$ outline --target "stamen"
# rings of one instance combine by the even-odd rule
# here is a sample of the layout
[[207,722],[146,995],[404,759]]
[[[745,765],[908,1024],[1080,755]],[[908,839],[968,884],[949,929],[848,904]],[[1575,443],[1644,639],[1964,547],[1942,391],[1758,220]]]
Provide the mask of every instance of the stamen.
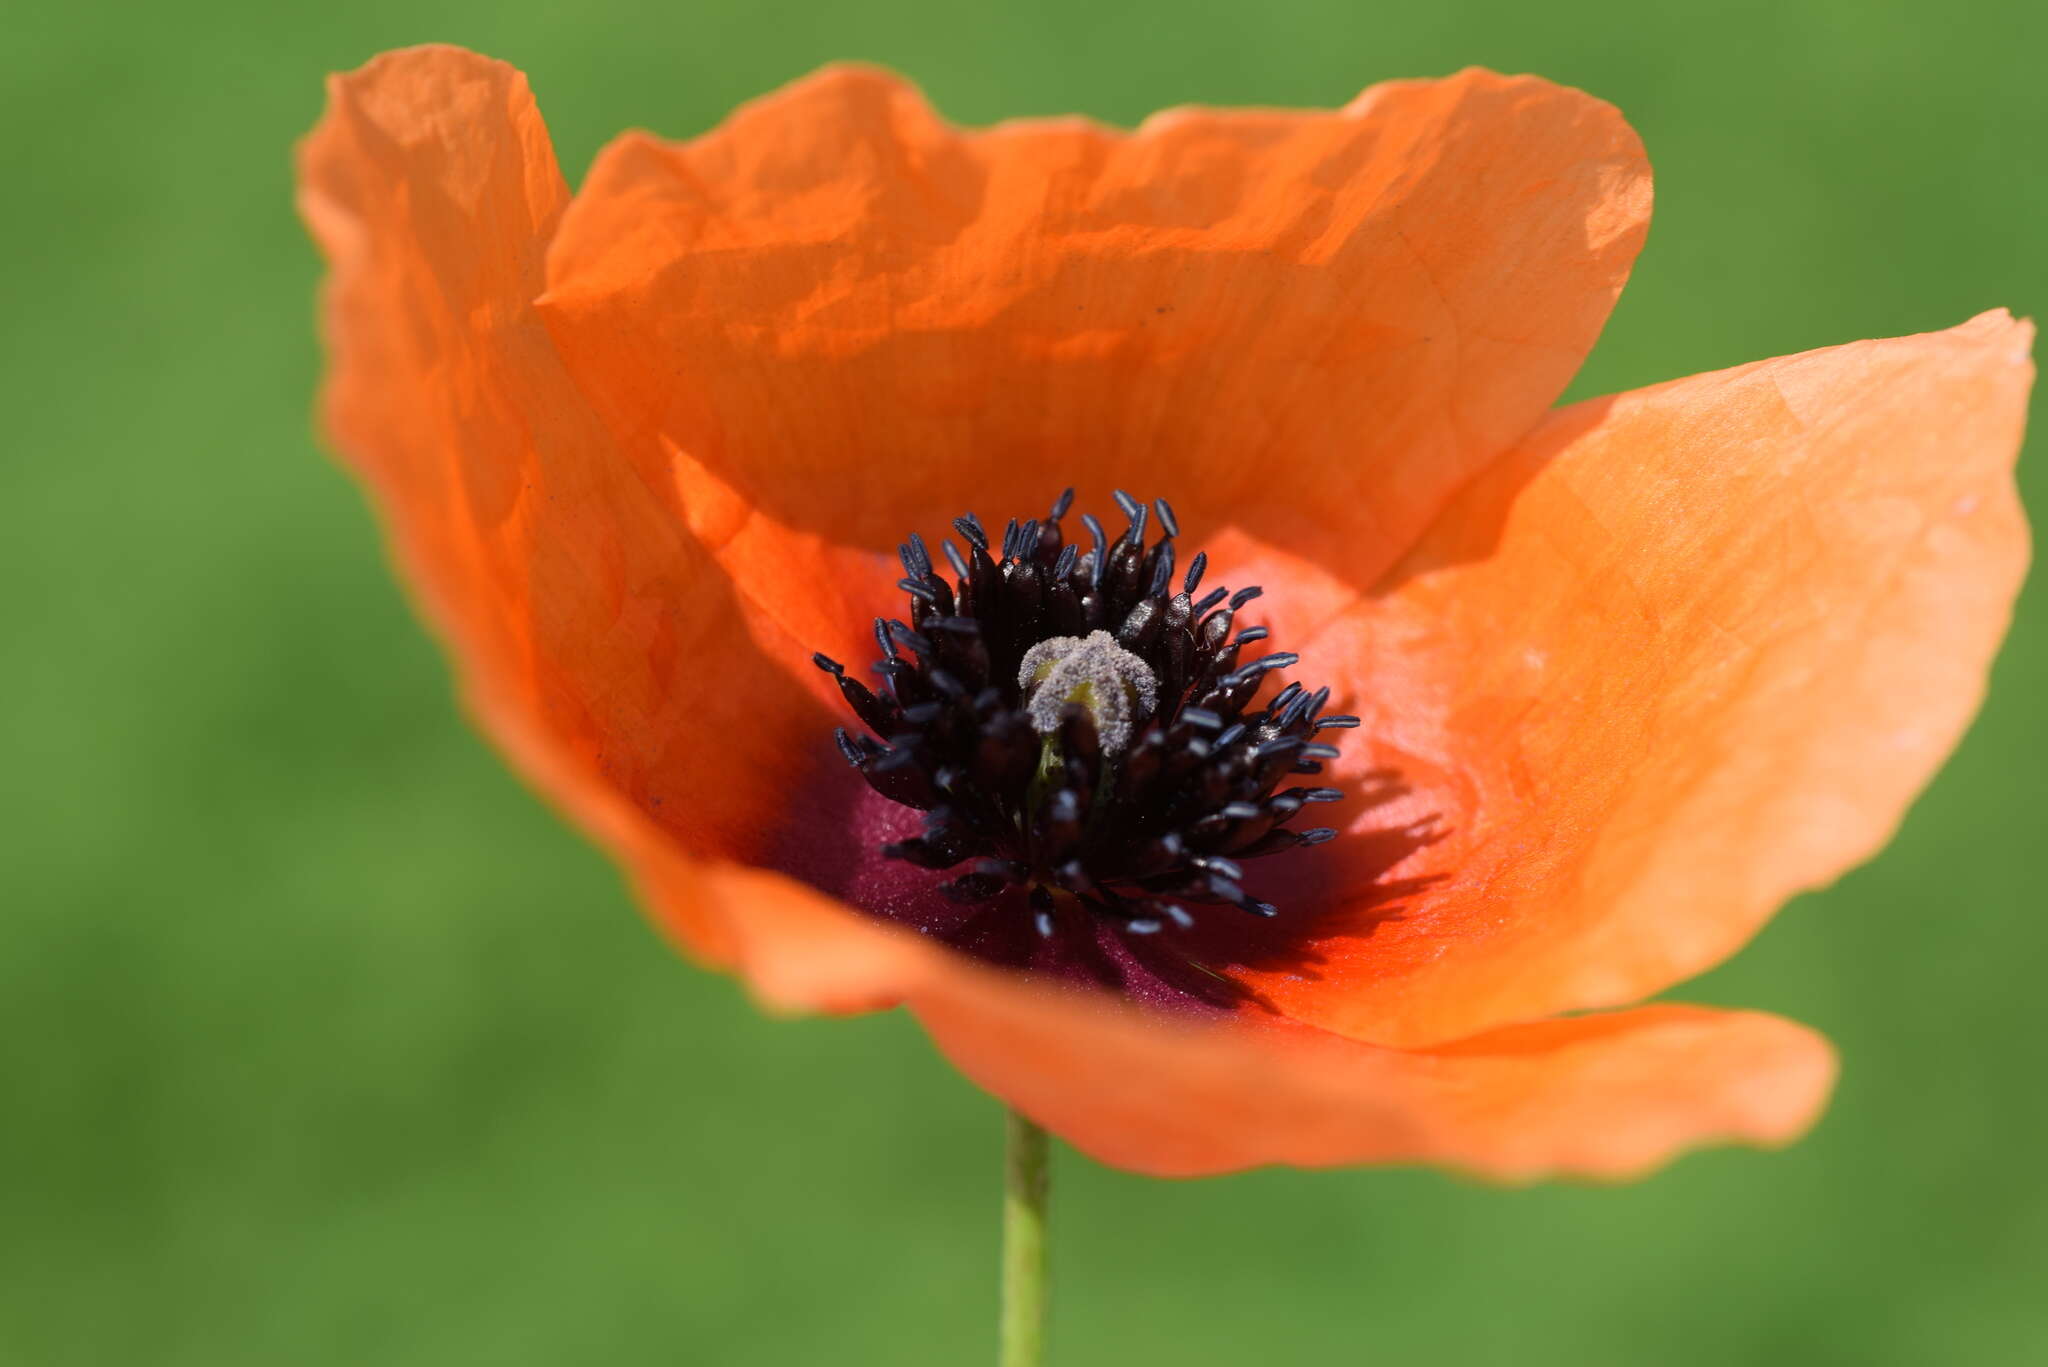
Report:
[[1280,910],[1245,890],[1246,860],[1335,840],[1334,827],[1295,831],[1287,825],[1306,804],[1341,801],[1337,787],[1278,787],[1289,774],[1318,773],[1339,751],[1317,737],[1359,726],[1356,715],[1318,717],[1330,694],[1290,682],[1259,704],[1268,676],[1299,664],[1296,653],[1279,650],[1245,661],[1240,653],[1271,636],[1264,624],[1235,629],[1235,617],[1263,591],[1217,587],[1195,600],[1210,565],[1207,552],[1196,553],[1174,585],[1180,520],[1165,498],[1146,503],[1119,489],[1113,499],[1129,525],[1113,542],[1094,513],[1081,513],[1085,548],[1062,529],[1075,497],[1064,489],[1043,518],[1007,519],[995,548],[981,519],[967,512],[950,524],[967,548],[939,541],[951,581],[936,568],[929,544],[914,532],[898,547],[905,618],[876,618],[872,690],[826,654],[813,655],[870,734],[834,731],[837,751],[883,797],[925,812],[923,834],[882,846],[885,857],[952,875],[934,884],[948,898],[973,906],[1014,909],[1040,938],[1055,939],[1089,915],[1132,937],[1168,937],[1196,926],[1203,906],[1266,919]]
[[1170,504],[1161,496],[1153,501],[1153,507],[1157,514],[1160,523],[1168,538],[1178,537],[1181,533],[1178,522]]
[[1170,583],[1174,566],[1174,554],[1172,542],[1168,540],[1160,543],[1157,560],[1148,591],[1148,597],[1159,597],[1165,595],[1167,588]]
[[1107,559],[1107,539],[1101,524],[1093,514],[1083,514],[1082,521],[1092,540],[1092,548],[1088,555],[1090,574],[1090,587],[1098,590],[1101,586]]
[[899,547],[899,554],[907,574],[914,579],[920,579],[931,574],[932,565],[928,550],[921,536],[913,531],[903,546]]

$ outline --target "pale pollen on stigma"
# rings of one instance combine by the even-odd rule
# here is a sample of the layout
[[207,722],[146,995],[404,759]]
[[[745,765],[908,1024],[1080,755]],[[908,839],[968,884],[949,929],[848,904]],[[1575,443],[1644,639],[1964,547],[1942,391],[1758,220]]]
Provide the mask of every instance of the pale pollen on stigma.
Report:
[[1026,714],[1040,735],[1051,735],[1061,728],[1065,706],[1071,702],[1085,707],[1092,717],[1102,750],[1111,756],[1127,750],[1136,723],[1150,716],[1157,704],[1158,686],[1152,671],[1140,657],[1123,649],[1107,631],[1097,630],[1084,637],[1053,637],[1028,649],[1018,672],[1018,686],[1026,692]]

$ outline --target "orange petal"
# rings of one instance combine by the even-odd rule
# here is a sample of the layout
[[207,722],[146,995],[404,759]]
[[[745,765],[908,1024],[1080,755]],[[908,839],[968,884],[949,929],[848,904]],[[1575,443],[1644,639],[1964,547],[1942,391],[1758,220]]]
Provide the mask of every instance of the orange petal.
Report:
[[[622,853],[646,843],[642,812],[689,850],[742,857],[755,849],[809,759],[793,753],[791,734],[828,748],[832,714],[756,642],[773,627],[747,624],[723,575],[691,533],[670,488],[645,485],[563,368],[532,303],[567,194],[524,78],[510,67],[450,47],[393,52],[330,84],[330,109],[301,149],[302,211],[333,267],[322,310],[331,360],[322,413],[332,440],[369,485],[411,586],[456,659],[466,694],[487,726],[533,779]],[[800,653],[794,644],[776,640],[778,658]]]
[[1996,313],[1943,333],[1840,347],[1696,377],[1564,410],[1459,499],[1380,591],[1299,650],[1320,668],[1341,666],[1365,725],[1356,765],[1387,764],[1415,786],[1400,818],[1435,816],[1446,836],[1397,871],[1447,880],[1388,918],[1334,916],[1310,973],[1247,973],[1249,980],[1288,1013],[1362,1039],[1409,1044],[1456,1038],[1505,1022],[1636,1000],[1715,963],[1740,945],[1791,893],[1826,882],[1879,849],[1974,713],[2027,560],[2027,536],[2012,478],[2030,380],[2029,327]]
[[1181,1028],[1083,1003],[1053,1003],[976,988],[922,994],[912,1002],[944,1053],[967,1075],[1102,1162],[1155,1176],[1197,1176],[1269,1164],[1309,1167],[1390,1163],[1443,1165],[1506,1181],[1568,1174],[1616,1179],[1641,1176],[1687,1148],[1724,1141],[1776,1146],[1800,1136],[1816,1118],[1834,1079],[1833,1052],[1817,1034],[1773,1016],[1670,1005],[1507,1028],[1454,1044],[1414,1052],[1375,1047],[1302,1026]]
[[778,876],[726,866],[686,871],[649,864],[645,892],[665,916],[717,916],[730,933],[724,955],[769,1006],[847,1012],[907,1002],[947,1057],[974,1081],[1102,1162],[1154,1176],[1195,1176],[1270,1164],[1313,1167],[1363,1163],[1440,1164],[1507,1181],[1562,1174],[1610,1178],[1636,1177],[1688,1148],[1722,1141],[1776,1146],[1798,1137],[1815,1120],[1832,1084],[1835,1059],[1826,1041],[1800,1025],[1762,1014],[1668,1005],[1512,1027],[1434,1048],[1409,1051],[1369,1045],[1256,1012],[1221,1018],[1164,1015],[1123,1006],[1105,994],[1045,988],[899,931],[843,914],[831,900]]
[[1454,488],[1536,422],[1579,364],[1620,288],[1648,223],[1649,175],[1637,138],[1609,105],[1542,81],[1483,73],[1374,87],[1341,112],[1171,110],[1125,135],[1080,120],[1028,121],[967,134],[940,122],[916,92],[883,72],[831,69],[743,109],[714,133],[685,144],[629,134],[601,154],[550,252],[543,310],[571,368],[651,483],[673,487],[763,616],[809,641],[844,628],[809,597],[835,544],[878,553],[970,506],[998,516],[1035,513],[1067,482],[1102,502],[1112,484],[1173,499],[1191,526],[1243,525],[1368,583],[1407,546]]

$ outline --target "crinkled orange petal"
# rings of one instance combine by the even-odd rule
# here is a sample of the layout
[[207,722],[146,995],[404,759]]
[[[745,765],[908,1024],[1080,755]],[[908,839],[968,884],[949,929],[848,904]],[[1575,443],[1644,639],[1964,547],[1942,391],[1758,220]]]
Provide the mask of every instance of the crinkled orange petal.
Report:
[[1444,80],[1377,85],[1337,112],[1171,110],[1126,135],[1077,119],[1018,122],[971,134],[942,123],[912,88],[878,70],[833,68],[746,107],[713,133],[680,145],[631,133],[600,154],[550,253],[543,310],[572,370],[652,484],[671,485],[765,620],[821,644],[846,627],[814,587],[835,581],[833,547],[882,552],[970,506],[996,518],[1037,513],[1064,484],[1082,484],[1099,504],[1113,485],[1172,499],[1198,535],[1230,524],[1297,549],[1363,586],[1404,550],[1453,490],[1535,423],[1575,370],[1608,314],[1646,229],[1651,189],[1640,142],[1610,105],[1539,80],[1472,71]]
[[1708,374],[1565,409],[1461,496],[1382,587],[1298,650],[1320,668],[1341,669],[1347,708],[1366,718],[1351,766],[1386,765],[1413,786],[1401,818],[1434,817],[1445,838],[1414,855],[1397,873],[1444,878],[1389,917],[1332,915],[1309,971],[1245,974],[1285,1012],[1359,1038],[1408,1044],[1461,1037],[1502,1023],[1636,1000],[1715,963],[1738,947],[1792,893],[1826,882],[1879,849],[1975,711],[2027,562],[2027,532],[2012,478],[2031,378],[2030,327],[1998,312],[1945,332],[1844,346]]
[[322,310],[331,361],[322,414],[333,441],[370,486],[408,580],[457,660],[466,694],[494,735],[548,791],[617,848],[637,842],[643,813],[692,851],[741,856],[757,848],[803,769],[788,738],[798,734],[828,747],[832,713],[756,645],[723,573],[690,532],[670,490],[645,485],[569,377],[531,304],[541,287],[542,257],[568,196],[524,78],[511,68],[456,49],[429,47],[389,54],[330,84],[330,110],[301,149],[302,210],[333,267]]
[[682,886],[648,885],[654,903],[697,913],[722,901],[733,906],[731,957],[770,1004],[796,1009],[852,1010],[907,1001],[945,1054],[972,1079],[1096,1158],[1144,1174],[1187,1177],[1269,1164],[1431,1163],[1512,1181],[1559,1173],[1610,1178],[1637,1175],[1689,1147],[1726,1140],[1774,1146],[1798,1137],[1816,1118],[1835,1074],[1832,1050],[1811,1030],[1773,1016],[1668,1004],[1509,1028],[1417,1052],[1374,1046],[1257,1012],[1209,1021],[1166,1016],[1122,1005],[1104,994],[1048,989],[894,930],[844,916],[831,901],[776,875],[724,867]]

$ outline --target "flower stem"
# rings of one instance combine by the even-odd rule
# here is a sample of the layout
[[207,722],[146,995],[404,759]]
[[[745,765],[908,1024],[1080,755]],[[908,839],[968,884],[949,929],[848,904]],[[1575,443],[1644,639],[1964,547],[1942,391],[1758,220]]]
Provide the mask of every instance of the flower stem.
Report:
[[1049,1174],[1047,1134],[1040,1127],[1014,1110],[1008,1113],[1004,1173],[1003,1237],[999,1367],[1040,1367],[1044,1360],[1045,1315],[1048,1297],[1046,1227]]

